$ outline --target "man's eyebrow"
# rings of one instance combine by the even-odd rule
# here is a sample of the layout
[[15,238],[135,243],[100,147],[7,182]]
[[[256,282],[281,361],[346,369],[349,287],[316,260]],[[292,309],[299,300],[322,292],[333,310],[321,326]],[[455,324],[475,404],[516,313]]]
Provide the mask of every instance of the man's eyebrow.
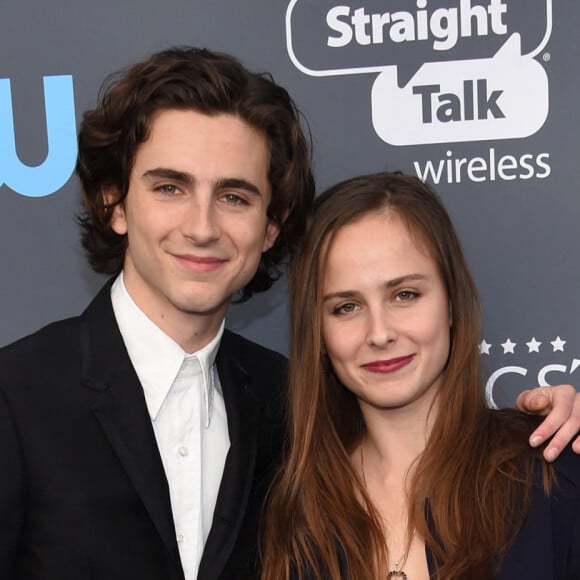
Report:
[[258,186],[244,179],[240,178],[225,178],[219,179],[216,183],[216,189],[225,189],[229,188],[241,190],[245,190],[246,192],[260,196],[262,196],[262,193]]
[[194,185],[196,181],[194,176],[188,173],[168,168],[160,167],[148,170],[143,173],[142,177],[147,178],[157,178],[168,179],[181,182],[190,185]]
[[[168,179],[184,183],[192,186],[196,184],[197,180],[192,174],[169,168],[160,167],[148,170],[143,173],[143,178],[157,178]],[[262,192],[258,186],[242,178],[222,178],[215,181],[215,189],[224,189],[229,188],[243,190],[251,194],[262,196]]]

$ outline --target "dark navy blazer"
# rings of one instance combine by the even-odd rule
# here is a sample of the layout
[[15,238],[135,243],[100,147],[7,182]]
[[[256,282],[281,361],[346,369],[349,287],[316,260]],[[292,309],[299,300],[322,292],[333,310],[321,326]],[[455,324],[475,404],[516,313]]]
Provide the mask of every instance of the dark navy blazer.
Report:
[[535,474],[532,504],[523,526],[514,544],[509,551],[496,578],[500,580],[580,580],[580,457],[567,448],[556,462],[557,484],[550,497],[546,497],[542,487],[540,466],[539,462]]
[[[568,446],[554,464],[557,476],[557,484],[549,498],[545,495],[542,485],[541,465],[539,459],[535,470],[532,503],[521,530],[505,558],[495,580],[580,580],[580,456],[575,455]],[[426,547],[427,562],[431,577],[435,579],[435,563],[431,551]],[[315,580],[314,576],[306,574],[306,580]],[[345,572],[341,580],[348,580]],[[339,558],[344,563],[344,557]],[[339,580],[327,578],[326,580]]]

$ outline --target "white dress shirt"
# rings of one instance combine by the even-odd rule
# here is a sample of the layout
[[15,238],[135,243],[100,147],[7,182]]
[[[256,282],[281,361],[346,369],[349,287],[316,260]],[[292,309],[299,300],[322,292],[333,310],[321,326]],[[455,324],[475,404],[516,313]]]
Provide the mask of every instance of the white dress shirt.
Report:
[[198,352],[188,354],[145,315],[134,302],[125,287],[122,272],[111,287],[111,296],[114,313],[131,361],[142,386],[169,486],[176,536],[186,580],[195,580],[205,543],[209,534],[226,457],[230,444],[225,407],[215,361],[224,327],[223,322],[215,338]]

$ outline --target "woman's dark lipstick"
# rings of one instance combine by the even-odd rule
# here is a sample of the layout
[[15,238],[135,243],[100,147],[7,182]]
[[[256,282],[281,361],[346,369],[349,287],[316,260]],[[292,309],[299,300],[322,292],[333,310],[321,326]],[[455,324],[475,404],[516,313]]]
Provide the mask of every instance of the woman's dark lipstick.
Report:
[[404,367],[412,361],[415,355],[405,355],[407,356],[398,357],[386,360],[380,360],[374,361],[361,365],[365,370],[375,373],[391,373],[399,370]]

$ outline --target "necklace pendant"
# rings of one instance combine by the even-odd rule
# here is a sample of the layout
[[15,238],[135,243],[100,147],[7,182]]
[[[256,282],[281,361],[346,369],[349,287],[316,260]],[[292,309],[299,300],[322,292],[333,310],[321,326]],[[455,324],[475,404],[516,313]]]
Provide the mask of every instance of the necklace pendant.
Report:
[[387,578],[392,579],[407,580],[407,576],[405,572],[397,569],[398,570],[390,571],[388,574]]

